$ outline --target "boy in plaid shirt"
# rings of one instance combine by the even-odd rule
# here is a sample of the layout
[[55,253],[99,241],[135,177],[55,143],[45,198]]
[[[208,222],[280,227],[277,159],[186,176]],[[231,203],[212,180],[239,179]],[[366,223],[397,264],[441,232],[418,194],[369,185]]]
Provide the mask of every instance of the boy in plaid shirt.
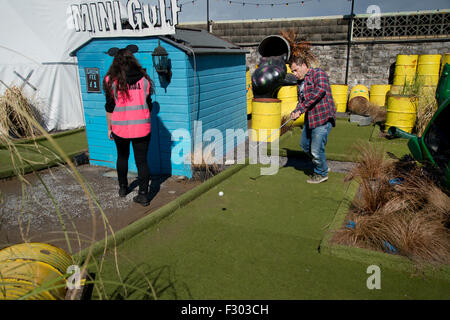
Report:
[[327,74],[322,69],[316,68],[311,68],[307,60],[300,56],[294,56],[291,60],[291,68],[292,72],[299,80],[303,80],[298,87],[298,106],[290,113],[293,120],[297,119],[301,114],[305,113],[305,123],[300,142],[303,151],[311,155],[314,168],[314,173],[306,182],[316,184],[328,180],[328,169],[325,152],[325,148],[330,130],[335,126],[336,121],[336,108],[332,96]]

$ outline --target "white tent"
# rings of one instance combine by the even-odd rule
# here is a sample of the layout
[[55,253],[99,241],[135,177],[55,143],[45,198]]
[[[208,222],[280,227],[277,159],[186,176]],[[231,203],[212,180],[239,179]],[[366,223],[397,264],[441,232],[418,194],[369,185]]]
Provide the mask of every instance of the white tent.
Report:
[[[78,128],[85,126],[81,95],[81,91],[76,57],[71,57],[70,53],[88,41],[93,33],[76,31],[72,5],[80,5],[87,9],[96,3],[92,1],[77,0],[0,0],[0,94],[4,93],[7,87],[14,86],[22,87],[26,95],[34,101],[34,104],[42,113],[47,131]],[[120,18],[125,20],[128,16],[127,11],[139,1],[115,0],[114,7],[119,6],[118,10]],[[164,33],[168,31],[163,28],[157,28],[150,32],[159,32]],[[154,5],[152,11],[152,21],[156,21],[154,15],[157,9]],[[165,6],[166,0],[158,0],[159,6]],[[127,31],[129,34],[138,35],[133,32]],[[107,1],[107,6],[111,5],[111,1]],[[176,6],[172,1],[172,6],[175,10]],[[139,34],[143,36],[147,34],[143,32]],[[146,10],[150,13],[148,5]]]
[[46,128],[48,131],[78,128],[84,126],[84,119],[76,57],[70,57],[69,53],[89,39],[89,34],[76,32],[70,28],[70,11],[68,11],[69,5],[78,2],[75,0],[0,0],[0,95],[4,92],[7,86],[15,85],[23,88],[26,95],[36,101],[36,105],[44,115]]

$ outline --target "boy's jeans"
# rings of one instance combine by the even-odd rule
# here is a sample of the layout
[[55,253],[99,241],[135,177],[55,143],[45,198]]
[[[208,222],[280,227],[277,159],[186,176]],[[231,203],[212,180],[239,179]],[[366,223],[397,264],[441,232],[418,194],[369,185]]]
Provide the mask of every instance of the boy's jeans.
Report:
[[328,176],[328,167],[326,159],[325,150],[325,146],[327,142],[328,136],[332,126],[331,122],[327,122],[327,123],[321,126],[311,129],[307,128],[306,122],[303,129],[301,138],[300,145],[303,151],[311,155],[314,168],[314,173],[324,176]]

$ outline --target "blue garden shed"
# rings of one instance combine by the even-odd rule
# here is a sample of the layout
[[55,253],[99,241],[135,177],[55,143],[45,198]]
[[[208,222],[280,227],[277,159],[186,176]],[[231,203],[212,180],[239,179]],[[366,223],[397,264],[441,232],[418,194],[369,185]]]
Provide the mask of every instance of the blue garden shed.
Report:
[[[246,51],[235,45],[217,37],[203,30],[177,28],[174,35],[143,37],[93,38],[71,54],[77,55],[86,128],[89,150],[90,164],[115,168],[117,156],[114,142],[108,139],[105,107],[105,98],[102,88],[102,81],[112,62],[113,58],[106,53],[112,47],[123,48],[135,44],[139,50],[135,55],[155,84],[155,92],[152,96],[153,105],[151,117],[152,133],[148,157],[151,174],[161,174],[180,175],[191,178],[190,152],[201,139],[221,145],[223,155],[231,151],[240,143],[244,141],[247,133],[246,78]],[[153,65],[152,54],[159,43],[167,51],[172,74],[169,81],[159,76]],[[132,152],[130,152],[129,171],[137,172]],[[183,131],[189,133],[188,137],[178,135]],[[180,156],[187,159],[180,163]]]

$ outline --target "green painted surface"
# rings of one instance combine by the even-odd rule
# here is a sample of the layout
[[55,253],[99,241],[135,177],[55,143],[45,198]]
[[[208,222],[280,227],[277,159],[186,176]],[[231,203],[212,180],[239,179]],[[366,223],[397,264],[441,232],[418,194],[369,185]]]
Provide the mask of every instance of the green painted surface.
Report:
[[[406,139],[397,139],[389,140],[385,138],[379,137],[380,131],[379,126],[359,126],[355,123],[351,123],[346,119],[337,119],[336,126],[331,129],[326,148],[326,155],[328,160],[343,161],[355,161],[356,157],[353,147],[355,143],[362,142],[369,142],[379,146],[399,157],[409,153]],[[301,128],[296,128],[280,140],[280,156],[297,156],[301,157],[305,155],[301,150],[299,143],[302,131]]]
[[390,152],[400,158],[405,155],[410,153],[408,146],[408,139],[398,138],[389,140],[384,137],[380,137],[380,126],[374,126],[372,134],[369,141],[385,149],[385,151]]
[[[36,170],[49,167],[61,162],[62,157],[47,139],[43,138],[38,138],[35,143],[29,141],[24,143],[22,142],[15,144],[15,146],[22,159],[29,161]],[[86,134],[84,130],[75,130],[65,133],[60,133],[53,136],[54,140],[62,149],[67,156],[71,157],[88,149]],[[20,160],[17,156],[11,157],[11,153],[6,146],[0,146],[0,178],[5,178],[15,175],[13,166],[13,162],[27,173],[32,171],[31,166]]]
[[[368,264],[319,253],[318,247],[333,220],[347,189],[342,174],[331,173],[328,181],[318,185],[307,185],[305,173],[292,167],[283,168],[274,176],[262,176],[256,180],[248,179],[255,172],[253,166],[247,166],[234,175],[214,187],[195,200],[158,223],[120,245],[117,251],[120,270],[125,283],[146,290],[147,284],[146,278],[151,282],[159,299],[446,299],[450,298],[450,284],[446,281],[413,277],[407,273],[381,268],[381,290],[369,290],[366,285]],[[110,252],[106,257],[101,276],[105,280],[118,282],[113,256]],[[117,284],[106,284],[106,291],[111,299],[123,298],[122,288]],[[153,297],[129,288],[127,298],[138,299]],[[221,191],[225,194],[221,197],[217,194]]]

